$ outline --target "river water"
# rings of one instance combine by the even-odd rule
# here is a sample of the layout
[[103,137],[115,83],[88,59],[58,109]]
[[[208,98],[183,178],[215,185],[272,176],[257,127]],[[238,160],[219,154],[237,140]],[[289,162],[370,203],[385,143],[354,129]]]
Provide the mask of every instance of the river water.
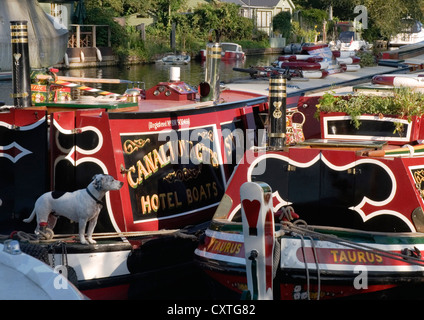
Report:
[[[125,66],[113,66],[93,68],[82,68],[76,69],[60,70],[58,74],[64,76],[95,78],[117,79],[143,82],[146,90],[161,82],[169,80],[171,66],[167,65],[151,63],[152,64],[141,64]],[[234,79],[245,78],[249,78],[248,74],[233,70],[233,68],[247,68],[250,66],[268,66],[278,58],[278,55],[254,55],[252,56],[247,56],[244,61],[233,61],[229,62],[223,61],[220,62],[220,80],[223,82],[228,82]],[[192,60],[189,64],[180,66],[180,79],[193,87],[197,87],[200,82],[204,81],[205,73],[205,63],[200,61]],[[0,101],[9,105],[13,105],[13,100],[10,96],[12,92],[12,80],[0,81]],[[128,87],[128,84],[110,84],[86,83],[85,85],[119,94],[123,94]],[[83,96],[87,94],[92,95],[92,93],[82,92]]]
[[[117,79],[143,82],[146,89],[150,88],[160,82],[169,80],[170,65],[151,63],[153,64],[143,64],[124,66],[115,66],[95,68],[88,68],[61,70],[58,75],[63,75],[76,77],[99,78]],[[231,62],[221,61],[220,66],[220,80],[227,83],[233,79],[248,77],[248,74],[233,70],[234,67],[241,68],[247,68],[250,66],[267,66],[277,59],[278,55],[255,55],[253,56],[247,56],[244,61],[233,61]],[[187,65],[180,65],[180,79],[192,86],[196,87],[200,82],[204,81],[205,73],[205,63],[199,61],[193,60]],[[122,93],[128,88],[126,84],[121,85],[99,84],[87,83],[86,85],[117,93]]]

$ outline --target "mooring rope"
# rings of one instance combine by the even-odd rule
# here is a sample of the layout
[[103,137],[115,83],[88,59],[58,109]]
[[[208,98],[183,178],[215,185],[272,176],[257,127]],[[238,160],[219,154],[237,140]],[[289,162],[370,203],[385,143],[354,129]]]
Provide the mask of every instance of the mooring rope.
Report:
[[[188,234],[184,232],[180,229],[162,229],[164,230],[148,231],[120,232],[96,233],[93,234],[93,239],[102,240],[100,239],[123,238],[132,238],[152,236],[163,235],[172,235],[176,237],[184,238],[188,239],[197,240],[197,237],[194,235]],[[9,235],[0,235],[0,240],[4,240],[12,238],[25,242],[32,243],[47,243],[61,241],[78,241],[78,234],[60,234],[49,237],[42,233],[38,235],[21,231],[17,231]]]
[[392,259],[405,262],[405,261],[410,264],[419,266],[424,267],[424,261],[419,258],[408,255],[398,253],[373,247],[362,243],[359,243],[338,237],[335,235],[330,235],[308,229],[307,227],[302,227],[297,225],[290,222],[284,222],[282,225],[282,231],[286,232],[290,232],[294,231],[305,236],[305,235],[312,236],[319,239],[344,245],[344,246],[369,252]]

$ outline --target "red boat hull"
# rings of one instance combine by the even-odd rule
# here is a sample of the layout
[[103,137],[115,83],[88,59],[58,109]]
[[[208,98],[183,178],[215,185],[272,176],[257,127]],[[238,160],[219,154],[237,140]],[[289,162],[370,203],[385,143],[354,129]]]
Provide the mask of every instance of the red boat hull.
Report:
[[296,69],[307,70],[318,70],[325,69],[328,65],[327,63],[313,62],[309,62],[300,60],[298,61],[280,61],[279,63],[279,67],[282,68]]

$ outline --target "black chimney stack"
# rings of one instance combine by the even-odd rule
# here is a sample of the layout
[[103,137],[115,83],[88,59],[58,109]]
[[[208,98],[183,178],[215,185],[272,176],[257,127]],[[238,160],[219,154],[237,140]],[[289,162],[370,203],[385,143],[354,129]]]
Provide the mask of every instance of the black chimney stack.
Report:
[[286,99],[287,95],[286,90],[286,77],[283,75],[278,75],[270,77],[269,92],[269,123],[270,125],[268,137],[269,137],[269,148],[277,150],[281,149],[285,146],[286,132]]
[[11,21],[11,27],[12,61],[13,66],[12,70],[13,90],[12,98],[14,99],[14,106],[19,108],[31,106],[31,95],[30,72],[29,56],[28,37],[28,32],[27,21]]

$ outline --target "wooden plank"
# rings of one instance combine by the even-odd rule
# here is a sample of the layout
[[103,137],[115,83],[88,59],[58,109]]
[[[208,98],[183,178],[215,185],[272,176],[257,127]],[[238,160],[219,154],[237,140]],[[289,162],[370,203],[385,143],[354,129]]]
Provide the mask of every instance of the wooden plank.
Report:
[[[75,77],[68,76],[57,76],[58,80],[76,82],[98,83],[122,84],[134,83],[132,82],[134,81],[117,79],[97,78]],[[36,75],[37,79],[42,80],[52,79],[52,76],[48,75]]]

